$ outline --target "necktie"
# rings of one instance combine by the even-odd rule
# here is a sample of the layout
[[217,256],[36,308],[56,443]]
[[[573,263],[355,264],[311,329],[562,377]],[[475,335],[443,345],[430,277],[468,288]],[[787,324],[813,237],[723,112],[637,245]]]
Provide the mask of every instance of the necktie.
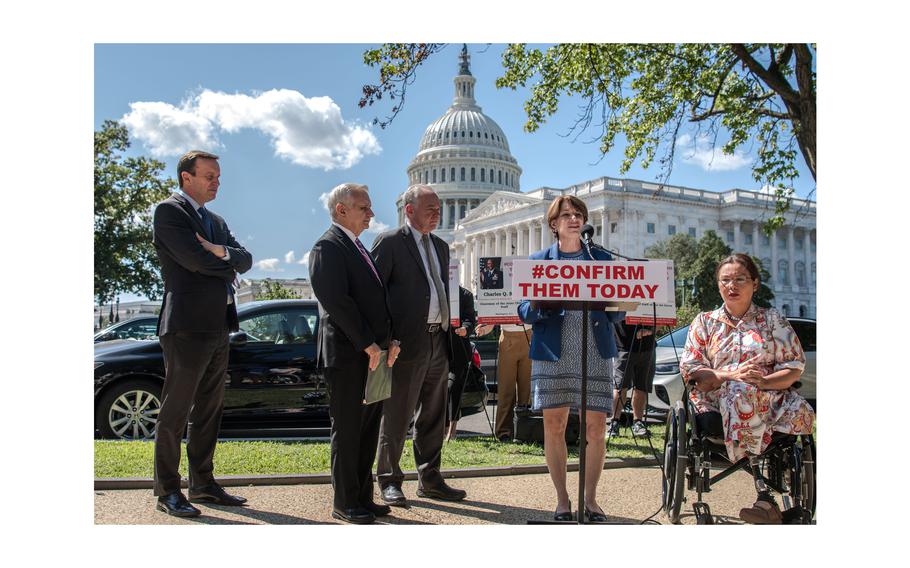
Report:
[[441,323],[443,330],[447,330],[449,322],[449,309],[444,286],[440,278],[438,267],[431,252],[429,235],[425,234],[420,238],[425,251],[433,282],[436,289],[440,314],[442,321]]
[[370,257],[362,243],[359,238],[355,238],[355,243],[362,256],[364,260],[370,268],[374,276],[381,286],[382,282],[377,272]]
[[207,239],[211,242],[213,238],[213,227],[211,218],[204,206],[200,206],[197,210],[200,214],[203,226],[205,228],[206,234]]

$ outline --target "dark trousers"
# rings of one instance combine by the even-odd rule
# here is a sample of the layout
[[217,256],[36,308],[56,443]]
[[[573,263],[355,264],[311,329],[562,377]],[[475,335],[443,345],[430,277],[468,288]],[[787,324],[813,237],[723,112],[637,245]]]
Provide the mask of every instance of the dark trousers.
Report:
[[213,459],[222,414],[226,372],[229,355],[227,328],[222,333],[183,332],[167,333],[159,338],[164,357],[166,378],[162,393],[162,401],[156,425],[154,467],[154,495],[160,496],[180,490],[179,460],[183,433],[187,428],[187,451],[190,488],[201,488],[213,482]]
[[384,488],[390,485],[401,486],[404,476],[399,464],[410,421],[414,417],[413,449],[420,487],[427,489],[438,487],[444,483],[440,473],[441,457],[446,417],[448,361],[446,332],[437,332],[430,339],[430,348],[416,358],[398,362],[394,365],[391,397],[383,402],[382,417],[379,438],[379,452],[377,466],[377,476],[380,487]]
[[341,368],[325,368],[325,374],[330,397],[331,435],[331,478],[334,491],[333,507],[340,509],[347,509],[365,505],[373,501],[373,489],[372,466],[375,458],[383,403],[379,402],[368,405],[363,404],[364,391],[368,368],[368,358],[358,355],[351,365]]

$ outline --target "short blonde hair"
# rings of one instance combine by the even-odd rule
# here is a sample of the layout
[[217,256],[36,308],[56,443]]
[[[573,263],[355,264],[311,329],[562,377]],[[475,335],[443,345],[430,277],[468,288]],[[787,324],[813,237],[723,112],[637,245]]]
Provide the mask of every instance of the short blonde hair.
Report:
[[587,223],[588,219],[588,210],[586,204],[580,199],[573,195],[563,195],[555,198],[548,208],[546,213],[547,219],[547,223],[555,237],[559,235],[553,227],[553,223],[559,216],[563,202],[567,202],[582,214],[584,222]]

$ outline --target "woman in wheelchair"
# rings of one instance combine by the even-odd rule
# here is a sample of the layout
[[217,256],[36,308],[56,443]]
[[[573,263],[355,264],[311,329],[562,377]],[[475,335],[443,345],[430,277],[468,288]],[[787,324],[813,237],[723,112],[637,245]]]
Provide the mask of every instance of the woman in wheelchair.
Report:
[[[795,333],[785,318],[773,308],[760,308],[751,301],[760,284],[759,269],[748,255],[734,254],[721,261],[715,272],[723,304],[719,309],[699,314],[691,323],[680,367],[684,380],[696,382],[690,396],[696,413],[720,412],[723,423],[725,448],[731,463],[747,457],[754,475],[761,470],[759,457],[770,443],[774,432],[790,434],[812,434],[815,417],[813,410],[792,386],[799,378],[805,365],[805,356]],[[747,522],[757,524],[780,524],[783,514],[759,474],[754,476],[758,499],[753,505],[740,511],[740,517]]]

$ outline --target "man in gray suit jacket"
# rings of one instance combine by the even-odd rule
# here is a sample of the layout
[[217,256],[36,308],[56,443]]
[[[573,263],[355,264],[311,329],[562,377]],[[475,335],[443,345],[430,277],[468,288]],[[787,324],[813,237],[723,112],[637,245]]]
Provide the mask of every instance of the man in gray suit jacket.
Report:
[[447,486],[440,473],[441,455],[445,427],[449,361],[451,357],[449,326],[448,274],[449,246],[431,233],[437,227],[440,216],[440,201],[431,188],[424,185],[414,185],[404,193],[406,226],[382,234],[375,240],[372,252],[378,269],[387,287],[393,326],[401,343],[399,359],[393,369],[392,395],[384,402],[380,429],[377,474],[383,501],[393,506],[406,506],[407,501],[401,489],[404,477],[399,464],[409,424],[414,416],[413,448],[419,479],[417,496],[452,501],[464,500],[466,492]]
[[164,297],[158,323],[158,332],[165,363],[165,380],[155,433],[154,494],[159,497],[156,508],[174,516],[197,516],[201,512],[188,502],[180,490],[179,460],[181,439],[186,428],[190,502],[206,501],[224,505],[241,505],[246,499],[227,494],[214,480],[213,459],[221,418],[225,378],[229,353],[228,332],[239,329],[232,284],[237,274],[250,270],[253,257],[233,236],[222,218],[203,206],[215,198],[220,184],[220,168],[217,155],[191,150],[178,161],[179,191],[156,206],[153,223],[154,241],[164,281]]

